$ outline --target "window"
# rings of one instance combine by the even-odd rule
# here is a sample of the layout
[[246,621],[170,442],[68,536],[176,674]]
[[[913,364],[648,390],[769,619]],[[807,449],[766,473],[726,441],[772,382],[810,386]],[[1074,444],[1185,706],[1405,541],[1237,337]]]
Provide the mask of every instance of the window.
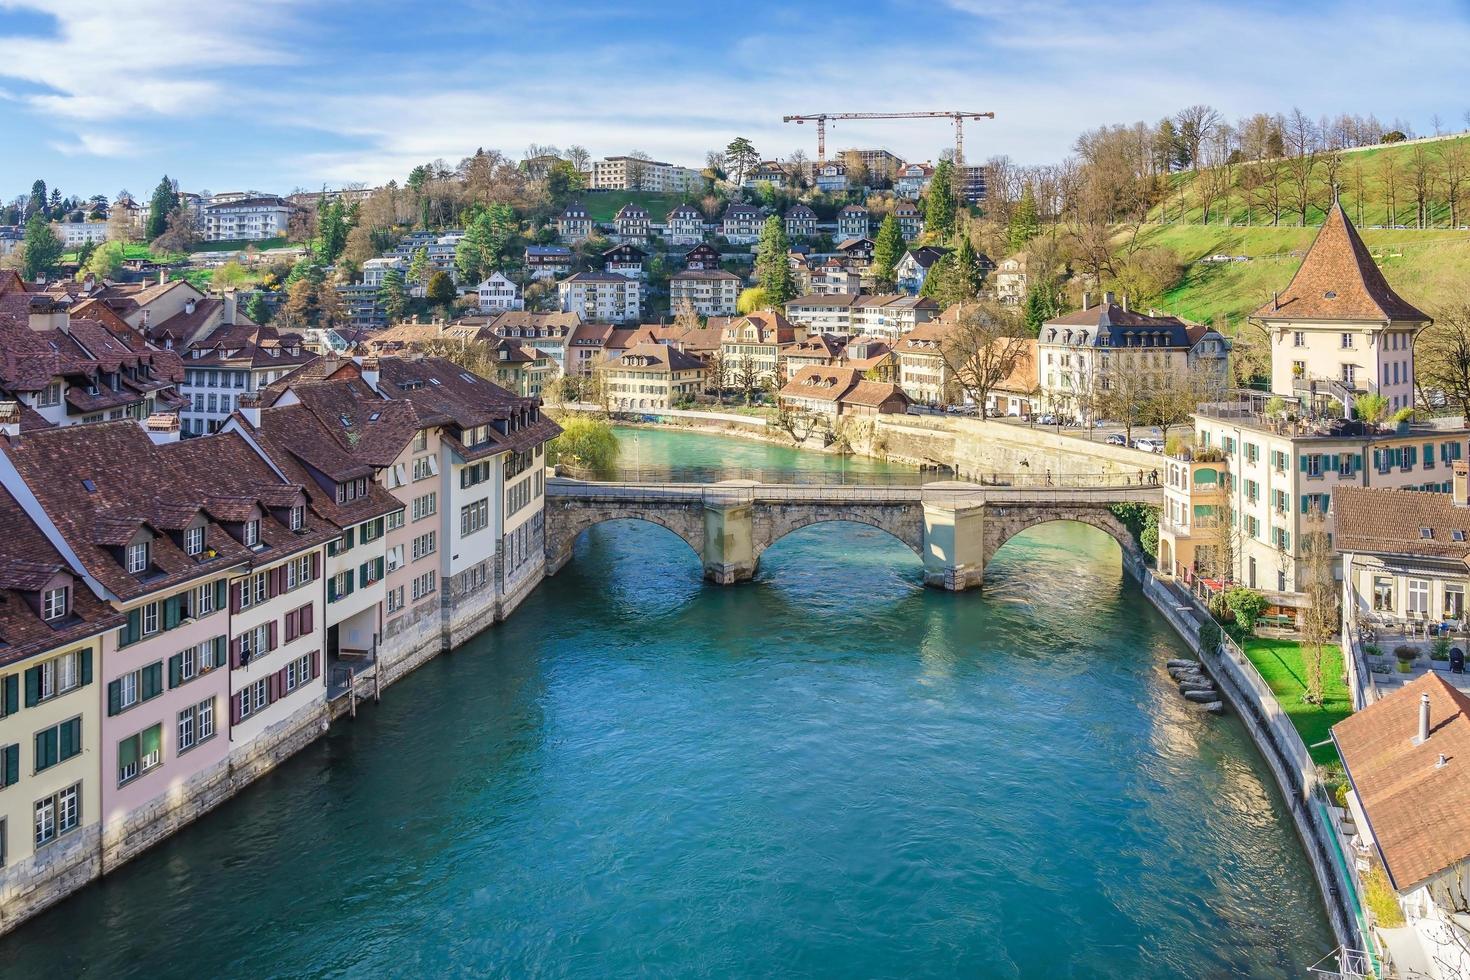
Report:
[[306,684],[311,678],[311,655],[307,654],[293,661],[287,665],[286,670],[285,686],[287,691],[294,691],[297,687]]
[[437,475],[437,458],[433,456],[423,456],[413,459],[413,480],[418,481],[430,478]]
[[157,633],[159,629],[159,607],[157,603],[150,603],[142,608],[142,631],[145,636]]
[[1443,617],[1449,619],[1463,619],[1465,608],[1465,593],[1464,586],[1459,584],[1448,584],[1444,585]]
[[405,523],[405,512],[402,508],[386,515],[386,531],[392,531],[403,527]]
[[360,542],[365,543],[370,542],[383,536],[384,530],[384,522],[383,518],[378,518],[360,525]]
[[1342,349],[1351,349],[1355,346],[1354,339],[1354,334],[1350,332],[1342,332],[1340,335],[1340,345]]
[[430,531],[415,538],[412,543],[412,559],[416,560],[433,554],[436,549],[436,535],[434,531]]
[[195,618],[201,618],[215,611],[216,588],[212,583],[196,588],[194,595],[194,602]]
[[107,684],[107,716],[115,716],[141,702],[149,700],[163,693],[162,660],[122,675]]
[[34,836],[37,847],[47,844],[77,827],[80,819],[80,782],[35,802]]
[[413,500],[411,505],[412,511],[412,520],[417,521],[433,515],[437,512],[437,492],[430,492]]
[[1306,336],[1304,331],[1293,331],[1293,346],[1297,348],[1301,348],[1306,346]]
[[488,526],[489,518],[489,506],[488,497],[464,506],[461,510],[461,537],[467,536]]
[[184,540],[186,554],[193,556],[201,554],[204,549],[205,528],[201,525],[186,529]]
[[34,770],[38,773],[80,754],[82,750],[82,738],[81,717],[76,717],[37,732],[34,737]]
[[127,561],[126,566],[129,574],[141,574],[149,568],[149,546],[147,542],[139,542],[128,546],[126,554]]
[[1373,595],[1373,610],[1378,611],[1392,612],[1394,608],[1394,592],[1392,579],[1386,576],[1375,576],[1372,583]]
[[25,670],[25,702],[28,707],[67,693],[91,680],[91,650],[76,650],[56,657]]
[[38,393],[36,403],[38,407],[54,407],[60,404],[62,393],[62,386],[60,382],[52,382]]
[[412,599],[416,601],[435,592],[436,586],[436,572],[430,571],[415,578],[412,584]]
[[291,507],[289,517],[289,526],[292,531],[299,531],[305,528],[305,507],[299,505]]
[[260,526],[259,520],[251,520],[244,523],[242,538],[244,544],[248,547],[254,547],[259,544]]
[[124,785],[159,766],[162,761],[162,724],[157,724],[118,743],[118,786]]
[[1355,383],[1356,365],[1344,362],[1341,366],[1341,381],[1347,386],[1352,387]]
[[1407,585],[1407,612],[1412,615],[1426,616],[1429,611],[1429,581],[1422,579],[1409,579]]
[[62,587],[44,591],[42,599],[42,616],[45,621],[52,621],[60,619],[67,615],[69,607],[69,588]]
[[177,719],[177,752],[181,754],[199,743],[206,741],[214,735],[214,699],[210,698],[196,705],[189,706],[179,713]]
[[391,614],[404,608],[405,602],[404,597],[405,591],[403,585],[393,589],[389,590],[387,594],[387,613]]
[[413,437],[412,444],[412,452],[422,452],[427,449],[428,439],[428,434],[427,430],[421,430]]

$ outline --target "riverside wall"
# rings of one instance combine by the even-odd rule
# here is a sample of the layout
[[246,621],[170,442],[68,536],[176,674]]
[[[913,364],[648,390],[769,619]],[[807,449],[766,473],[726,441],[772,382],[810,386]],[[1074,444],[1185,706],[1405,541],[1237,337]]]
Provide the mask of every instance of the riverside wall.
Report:
[[465,603],[443,617],[431,616],[434,625],[399,635],[382,646],[374,666],[355,675],[351,689],[333,699],[313,702],[264,731],[260,736],[234,749],[224,760],[106,826],[88,825],[15,867],[0,886],[0,935],[115,869],[210,812],[329,731],[331,723],[345,715],[355,716],[358,702],[373,698],[426,662],[465,643],[494,624],[505,620],[544,579],[544,560],[526,562],[495,594],[493,603]]

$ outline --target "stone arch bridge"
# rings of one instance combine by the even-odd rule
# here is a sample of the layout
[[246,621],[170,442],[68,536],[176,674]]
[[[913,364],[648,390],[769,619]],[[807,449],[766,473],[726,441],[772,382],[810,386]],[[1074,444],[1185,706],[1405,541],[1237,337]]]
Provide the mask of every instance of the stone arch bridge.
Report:
[[957,591],[981,586],[986,565],[1007,539],[1033,526],[1056,521],[1080,522],[1099,528],[1119,542],[1127,569],[1138,578],[1148,559],[1111,507],[1119,502],[1162,503],[1162,489],[1148,486],[1001,487],[945,482],[906,487],[773,485],[748,481],[693,484],[588,483],[553,479],[547,486],[545,538],[548,574],[555,574],[571,559],[575,540],[582,531],[609,520],[638,519],[663,526],[685,541],[700,559],[707,579],[723,585],[752,579],[762,553],[787,534],[804,527],[832,521],[856,522],[883,530],[909,547],[924,563],[926,585]]

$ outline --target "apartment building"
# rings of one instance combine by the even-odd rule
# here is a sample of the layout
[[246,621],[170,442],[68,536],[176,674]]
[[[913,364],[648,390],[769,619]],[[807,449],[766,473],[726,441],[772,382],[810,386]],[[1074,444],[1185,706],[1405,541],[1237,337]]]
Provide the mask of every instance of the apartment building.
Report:
[[812,238],[816,236],[817,216],[815,212],[805,204],[797,203],[788,208],[783,217],[785,231],[789,239]]
[[644,275],[644,264],[647,254],[644,250],[626,242],[613,246],[601,253],[605,272],[619,275],[634,279],[642,279]]
[[561,241],[569,245],[576,244],[592,236],[594,224],[585,206],[579,201],[572,201],[556,219],[557,232]]
[[900,198],[895,204],[893,214],[898,223],[904,239],[911,240],[922,234],[924,227],[923,217],[916,202]]
[[[101,802],[101,720],[97,676],[124,617],[94,595],[8,489],[0,488],[0,539],[5,540],[5,555],[0,561],[0,735],[0,912],[9,923],[26,917],[55,897],[59,884],[75,873],[86,879],[98,873]],[[17,429],[11,425],[6,438],[16,437]]]
[[524,262],[532,280],[558,279],[570,273],[572,262],[571,250],[565,246],[528,246],[524,253]]
[[746,204],[731,203],[727,207],[721,219],[720,232],[731,244],[753,244],[758,241],[765,216],[760,208]]
[[684,203],[673,208],[666,217],[666,240],[673,245],[696,245],[702,242],[706,231],[706,225],[703,213],[695,205]]
[[406,277],[408,266],[402,257],[395,255],[367,259],[362,265],[362,285],[376,289],[380,289],[389,273],[396,272],[401,276]]
[[747,365],[761,383],[773,386],[779,384],[781,362],[786,351],[795,344],[798,338],[798,330],[784,315],[768,310],[749,314],[731,321],[723,329],[720,351],[728,370],[745,371]]
[[695,193],[704,189],[708,182],[699,171],[663,162],[628,156],[614,156],[593,161],[588,187],[595,190],[641,191],[663,193]]
[[604,373],[609,399],[613,407],[621,409],[667,409],[704,391],[707,370],[703,360],[663,343],[646,342],[637,344],[605,364]]
[[670,307],[676,314],[687,304],[702,316],[732,316],[736,314],[738,297],[743,285],[741,277],[718,268],[710,269],[696,269],[690,268],[675,274],[670,279]]
[[[1288,288],[1253,314],[1273,337],[1272,392],[1238,392],[1201,405],[1193,421],[1195,449],[1184,458],[1168,460],[1165,473],[1165,508],[1160,527],[1160,568],[1183,578],[1230,579],[1268,592],[1283,607],[1297,603],[1306,534],[1335,531],[1334,492],[1339,486],[1450,493],[1453,465],[1464,458],[1467,433],[1463,428],[1403,423],[1370,424],[1354,417],[1354,399],[1375,388],[1391,398],[1401,390],[1394,373],[1413,375],[1413,336],[1431,320],[1392,291],[1340,207],[1333,208]],[[1354,365],[1350,383],[1342,365]]]
[[635,279],[620,274],[604,272],[584,272],[568,277],[557,284],[560,308],[563,313],[576,313],[583,321],[618,322],[637,321],[640,315],[641,284]]
[[638,204],[631,202],[622,206],[614,217],[615,238],[620,241],[630,243],[641,243],[649,238],[651,231],[650,215],[646,209]]
[[929,163],[915,163],[905,165],[898,170],[894,185],[895,195],[911,200],[918,200],[928,189],[933,179],[934,169]]
[[854,298],[849,311],[849,328],[852,334],[871,337],[893,344],[920,324],[932,319],[939,314],[938,304],[930,298],[900,294],[863,295]]
[[222,325],[204,338],[190,343],[183,353],[183,380],[178,389],[185,399],[180,415],[181,432],[188,437],[217,432],[238,406],[243,395],[257,391],[319,357],[306,347],[300,335],[293,333],[282,334],[274,327],[243,323]]
[[793,298],[785,305],[785,315],[792,322],[814,334],[824,334],[847,336],[852,334],[852,306],[862,297],[859,292],[845,293],[813,293]]
[[810,366],[801,368],[779,391],[779,400],[783,406],[836,420],[843,417],[906,413],[910,402],[903,390],[894,383],[865,380],[863,370],[855,367],[827,367]]
[[838,212],[836,237],[839,241],[853,239],[864,239],[869,237],[871,233],[871,225],[870,214],[867,208],[857,204],[850,204],[845,206]]
[[270,195],[253,197],[228,195],[219,195],[198,209],[198,224],[201,237],[207,241],[256,241],[284,236],[288,229],[292,205],[282,198]]
[[51,227],[53,231],[69,251],[87,244],[100,244],[108,241],[109,231],[107,222],[54,222]]
[[944,345],[953,325],[953,319],[941,317],[919,325],[899,339],[894,348],[898,357],[899,383],[914,404],[942,408],[961,403],[962,392],[945,358]]

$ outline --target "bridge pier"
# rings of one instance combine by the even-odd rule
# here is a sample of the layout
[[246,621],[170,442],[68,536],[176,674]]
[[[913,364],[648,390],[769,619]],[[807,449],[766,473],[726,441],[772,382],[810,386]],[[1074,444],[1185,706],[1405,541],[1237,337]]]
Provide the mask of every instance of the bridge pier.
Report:
[[[959,504],[953,500],[961,495],[951,494],[952,500],[926,500],[923,505],[923,555],[925,585],[951,591],[964,591],[982,586],[985,561],[985,504]],[[948,490],[968,490],[971,485],[955,483],[929,485]]]
[[754,543],[752,503],[748,500],[741,502],[725,502],[710,499],[704,505],[704,524],[705,538],[702,559],[705,579],[720,585],[731,585],[753,579],[757,565]]

